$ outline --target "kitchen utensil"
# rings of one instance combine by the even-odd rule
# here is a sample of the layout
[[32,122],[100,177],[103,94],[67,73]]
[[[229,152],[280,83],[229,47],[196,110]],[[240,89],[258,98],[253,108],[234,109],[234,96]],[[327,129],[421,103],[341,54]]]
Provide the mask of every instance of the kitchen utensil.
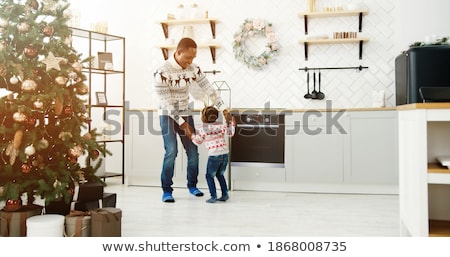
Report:
[[310,75],[308,70],[307,75],[307,92],[304,96],[305,99],[310,99],[312,96],[309,90],[310,89],[309,85],[309,81]]
[[321,93],[321,73],[319,69],[318,78],[318,86],[319,90],[316,95],[318,97],[316,98],[320,100],[324,99],[325,95],[322,91]]
[[311,93],[311,99],[317,99],[316,83],[316,74],[314,70],[313,77],[313,91]]

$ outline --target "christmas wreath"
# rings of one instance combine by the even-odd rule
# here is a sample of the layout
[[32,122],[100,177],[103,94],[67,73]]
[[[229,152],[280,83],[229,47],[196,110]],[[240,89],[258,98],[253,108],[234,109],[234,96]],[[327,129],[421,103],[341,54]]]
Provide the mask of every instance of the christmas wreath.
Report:
[[[269,60],[275,56],[278,52],[280,47],[278,43],[276,34],[273,30],[272,24],[265,21],[266,20],[258,19],[253,20],[251,19],[246,19],[242,25],[240,26],[240,30],[234,34],[233,49],[234,55],[237,60],[244,63],[249,67],[256,69],[262,69],[268,64]],[[267,41],[264,51],[260,54],[256,56],[251,54],[245,43],[246,40],[254,36],[265,37]]]

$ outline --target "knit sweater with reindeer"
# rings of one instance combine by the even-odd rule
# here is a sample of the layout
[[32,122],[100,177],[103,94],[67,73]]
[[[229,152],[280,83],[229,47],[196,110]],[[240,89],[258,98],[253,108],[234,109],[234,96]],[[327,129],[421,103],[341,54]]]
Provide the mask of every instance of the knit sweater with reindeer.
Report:
[[159,114],[169,115],[171,117],[180,125],[185,122],[182,116],[186,116],[190,114],[189,109],[189,95],[193,96],[195,100],[205,101],[210,98],[221,111],[224,107],[223,102],[202,71],[195,63],[184,69],[176,62],[173,56],[168,60],[159,68],[154,72],[154,87],[160,102],[159,105]]
[[195,135],[192,135],[192,141],[197,145],[204,143],[208,152],[208,156],[215,156],[225,154],[229,152],[228,144],[225,138],[234,136],[235,130],[235,124],[232,122],[227,125],[217,121],[213,123],[205,123],[200,127],[196,129]]

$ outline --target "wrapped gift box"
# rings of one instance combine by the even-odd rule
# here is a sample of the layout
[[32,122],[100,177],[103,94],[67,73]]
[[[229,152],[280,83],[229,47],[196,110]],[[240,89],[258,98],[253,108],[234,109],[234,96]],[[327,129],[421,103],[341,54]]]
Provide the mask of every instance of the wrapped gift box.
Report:
[[69,210],[88,211],[95,209],[107,207],[116,207],[116,203],[117,195],[116,193],[104,193],[102,198],[94,201],[80,202],[72,202]]
[[1,224],[0,229],[0,235],[4,237],[22,237],[26,236],[26,222],[27,218],[38,215],[42,214],[43,207],[38,205],[27,205],[23,206],[18,210],[13,212],[9,212],[2,210],[0,212],[0,222]]
[[90,237],[91,235],[91,215],[90,217],[88,213],[83,212],[71,211],[65,218],[65,236],[70,237]]
[[80,184],[76,182],[74,184],[74,193],[72,201],[77,202],[81,202],[94,201],[102,198],[104,191],[104,185],[101,183],[88,183]]
[[121,237],[121,225],[122,211],[118,208],[107,207],[105,208],[96,209],[91,211],[91,237]]
[[117,195],[114,193],[103,193],[102,197],[94,200],[88,201],[73,201],[69,203],[60,200],[51,202],[46,205],[45,209],[45,213],[50,214],[55,214],[68,215],[71,210],[88,211],[96,208],[109,207],[116,207],[116,203]]

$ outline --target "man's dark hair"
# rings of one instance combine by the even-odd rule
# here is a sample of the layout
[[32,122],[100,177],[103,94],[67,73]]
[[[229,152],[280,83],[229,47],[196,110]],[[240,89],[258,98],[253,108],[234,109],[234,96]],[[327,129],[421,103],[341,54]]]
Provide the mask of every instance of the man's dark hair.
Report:
[[185,50],[191,48],[197,48],[197,44],[196,43],[193,39],[189,38],[182,38],[179,42],[177,46],[177,50]]

